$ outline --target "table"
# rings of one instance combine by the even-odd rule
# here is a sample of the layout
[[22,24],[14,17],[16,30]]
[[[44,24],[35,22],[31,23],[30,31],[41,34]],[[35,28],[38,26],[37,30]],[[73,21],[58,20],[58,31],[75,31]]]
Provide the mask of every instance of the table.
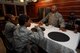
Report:
[[[65,32],[64,32],[60,30],[58,30],[60,29],[50,25],[48,26],[43,25],[42,28],[43,26],[46,30],[44,32],[44,39],[41,41],[40,41],[39,45],[45,50],[49,53],[77,53],[76,50],[77,47],[79,42],[80,37],[80,33],[75,33],[72,31],[68,30]],[[70,38],[70,40],[66,42],[60,42],[53,40],[52,39],[48,37],[48,33],[50,32],[60,32],[65,34],[69,36]],[[27,28],[30,29],[36,25],[38,24],[33,23],[32,22],[31,27]]]

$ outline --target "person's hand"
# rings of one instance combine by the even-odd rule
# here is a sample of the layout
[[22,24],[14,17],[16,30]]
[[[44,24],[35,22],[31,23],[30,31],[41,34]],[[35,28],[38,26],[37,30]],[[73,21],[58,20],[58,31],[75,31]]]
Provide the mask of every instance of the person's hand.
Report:
[[60,27],[60,31],[61,30],[65,32],[67,30],[63,27]]
[[42,26],[43,24],[43,22],[39,22],[38,25],[38,26]]

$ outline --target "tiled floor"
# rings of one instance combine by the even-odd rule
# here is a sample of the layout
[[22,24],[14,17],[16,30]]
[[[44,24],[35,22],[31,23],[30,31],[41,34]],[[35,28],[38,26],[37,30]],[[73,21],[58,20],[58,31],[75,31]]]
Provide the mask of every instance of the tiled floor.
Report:
[[[0,37],[0,53],[6,53],[6,50]],[[77,52],[80,53],[80,49],[77,49]],[[42,53],[42,52],[41,51],[41,53]]]

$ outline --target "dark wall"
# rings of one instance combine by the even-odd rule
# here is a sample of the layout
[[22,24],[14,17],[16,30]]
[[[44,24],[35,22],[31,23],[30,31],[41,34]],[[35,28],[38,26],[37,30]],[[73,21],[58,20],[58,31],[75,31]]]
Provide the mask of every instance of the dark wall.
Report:
[[[55,0],[51,2],[41,2],[44,0],[40,0],[40,1],[36,3],[36,10],[37,8],[36,12],[38,12],[38,8],[46,8],[52,6],[50,5],[55,5],[55,3],[58,7],[58,10],[63,16],[66,22],[68,15],[69,17],[70,12],[74,11],[77,18],[80,18],[80,1],[78,0]],[[47,12],[47,11],[46,10],[46,12]],[[46,13],[45,12],[45,14],[46,14]]]

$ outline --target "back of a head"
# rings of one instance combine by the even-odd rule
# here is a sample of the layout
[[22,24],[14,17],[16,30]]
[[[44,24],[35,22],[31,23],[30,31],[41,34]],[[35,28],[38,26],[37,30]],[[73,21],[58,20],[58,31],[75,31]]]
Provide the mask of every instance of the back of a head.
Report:
[[26,23],[24,22],[28,22],[29,18],[28,16],[21,14],[23,15],[20,15],[18,19],[20,27],[21,26],[22,26]]
[[10,20],[12,15],[11,14],[6,14],[5,17],[5,21],[9,21],[9,18]]

